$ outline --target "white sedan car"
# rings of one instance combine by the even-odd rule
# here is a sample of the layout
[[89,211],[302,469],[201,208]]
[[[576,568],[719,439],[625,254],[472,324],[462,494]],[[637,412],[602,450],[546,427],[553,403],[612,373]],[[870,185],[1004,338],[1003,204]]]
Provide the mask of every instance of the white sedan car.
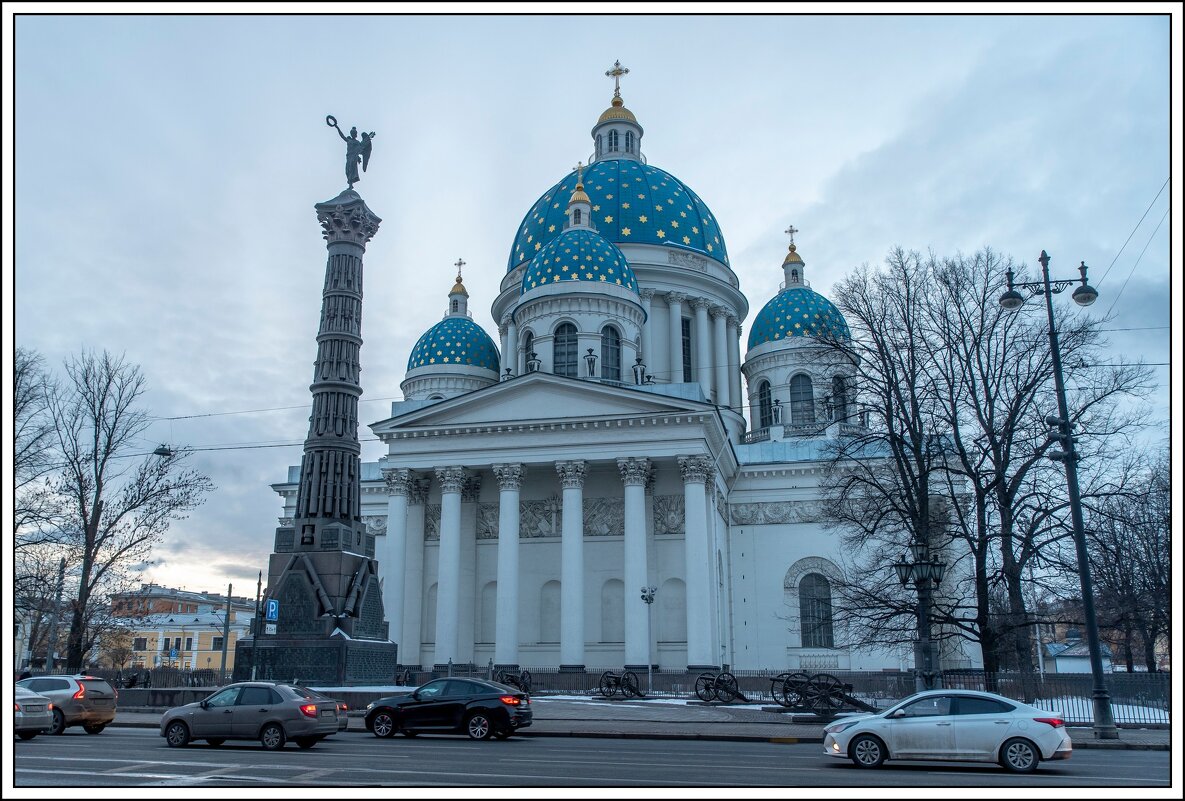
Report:
[[859,767],[876,768],[886,760],[934,760],[998,762],[1010,771],[1024,773],[1033,771],[1041,760],[1068,759],[1072,755],[1072,744],[1062,719],[1053,713],[990,693],[965,690],[936,690],[916,694],[879,713],[844,717],[825,727],[824,752],[830,757],[849,758]]

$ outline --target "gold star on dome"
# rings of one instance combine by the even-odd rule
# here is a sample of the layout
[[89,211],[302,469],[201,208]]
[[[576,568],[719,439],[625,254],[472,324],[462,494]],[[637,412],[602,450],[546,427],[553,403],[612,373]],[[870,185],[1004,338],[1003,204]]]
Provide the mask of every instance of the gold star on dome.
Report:
[[536,242],[534,245],[534,249],[537,251],[541,249],[541,243]]
[[607,279],[605,275],[601,275],[600,274],[599,279],[601,282],[605,282]]
[[660,238],[665,238],[665,231],[661,229],[659,229],[656,233],[657,237]]
[[592,207],[593,212],[600,211],[600,205],[598,204],[593,206]]
[[671,221],[670,223],[671,227],[675,228],[679,228],[679,223],[676,221]]
[[605,224],[606,223],[612,223],[613,221],[613,216],[611,215],[606,215],[604,219]]
[[639,192],[638,197],[640,200],[644,200],[645,199],[645,195],[642,193],[640,193]]
[[550,233],[555,231],[555,226],[554,224],[549,226],[548,231]]
[[642,223],[647,223],[648,219],[647,215],[640,215],[638,220]]
[[629,236],[633,233],[629,227],[621,228],[621,232],[623,236]]
[[710,252],[714,251],[713,250],[713,246],[710,244],[707,245],[707,250]]
[[683,235],[682,240],[685,244],[690,244],[690,239],[688,236],[684,236]]
[[659,212],[663,211],[663,206],[661,205],[656,204],[655,206],[655,210]]
[[680,216],[684,218],[688,217],[687,216],[686,212],[680,211]]
[[529,235],[527,238],[527,242],[530,243],[533,241],[533,235]]
[[692,228],[692,232],[698,234],[699,230],[698,226],[693,226]]
[[630,207],[630,203],[628,202],[623,202],[620,206],[624,209],[629,209]]
[[585,274],[586,278],[591,280],[593,278],[593,274],[590,272],[586,273]]

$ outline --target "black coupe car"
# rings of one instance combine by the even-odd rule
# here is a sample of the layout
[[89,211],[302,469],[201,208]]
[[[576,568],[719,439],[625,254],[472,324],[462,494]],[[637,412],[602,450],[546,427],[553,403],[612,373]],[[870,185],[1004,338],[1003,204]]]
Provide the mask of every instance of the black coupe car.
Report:
[[471,678],[443,678],[429,682],[410,693],[382,698],[368,705],[365,720],[366,728],[378,737],[389,737],[398,732],[410,737],[420,733],[465,734],[474,739],[485,739],[491,736],[501,739],[509,737],[517,730],[531,725],[532,715],[529,695],[519,690],[495,682]]

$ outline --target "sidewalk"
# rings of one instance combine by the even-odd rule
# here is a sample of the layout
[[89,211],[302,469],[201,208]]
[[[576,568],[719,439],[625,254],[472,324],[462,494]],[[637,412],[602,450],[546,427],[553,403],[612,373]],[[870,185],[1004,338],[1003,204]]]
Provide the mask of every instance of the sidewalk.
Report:
[[[519,732],[523,736],[558,736],[633,739],[676,739],[730,741],[761,741],[781,743],[823,743],[823,725],[816,723],[794,723],[786,713],[762,711],[758,705],[692,705],[665,699],[615,701],[567,696],[557,698],[533,697],[534,718],[532,726]],[[1104,748],[1166,751],[1170,749],[1171,729],[1121,729],[1118,741],[1095,741],[1089,727],[1071,727],[1069,731],[1075,748]],[[159,728],[162,710],[127,710],[118,710],[113,726],[148,728]],[[365,732],[362,710],[352,710],[348,732]]]

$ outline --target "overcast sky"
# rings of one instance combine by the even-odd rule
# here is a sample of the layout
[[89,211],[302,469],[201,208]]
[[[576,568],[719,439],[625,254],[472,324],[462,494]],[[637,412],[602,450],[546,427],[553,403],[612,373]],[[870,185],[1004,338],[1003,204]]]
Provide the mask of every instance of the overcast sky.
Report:
[[[377,133],[371,165],[357,188],[384,223],[366,252],[360,419],[365,461],[383,453],[366,424],[387,418],[415,339],[443,316],[457,258],[462,256],[474,319],[498,340],[489,312],[520,219],[540,195],[592,150],[589,131],[613,93],[605,72],[617,58],[630,69],[621,94],[646,131],[641,145],[650,162],[684,180],[715,213],[753,315],[777,291],[790,223],[814,289],[823,293],[858,264],[880,262],[894,245],[947,255],[991,246],[1033,266],[1042,248],[1051,253],[1054,277],[1075,277],[1083,260],[1101,297],[1090,313],[1111,316],[1112,356],[1169,363],[1171,197],[1170,174],[1170,26],[1167,16],[408,17],[24,16],[15,20],[15,249],[11,251],[16,344],[38,350],[54,365],[83,347],[125,353],[148,377],[147,407],[160,419],[146,433],[145,451],[163,442],[204,448],[193,459],[218,485],[203,507],[171,529],[149,577],[188,589],[249,592],[271,549],[281,503],[270,487],[298,462],[305,437],[326,251],[313,206],[344,189],[343,145],[324,117]],[[1166,426],[1169,416],[1169,367],[1158,365],[1153,414]]]

